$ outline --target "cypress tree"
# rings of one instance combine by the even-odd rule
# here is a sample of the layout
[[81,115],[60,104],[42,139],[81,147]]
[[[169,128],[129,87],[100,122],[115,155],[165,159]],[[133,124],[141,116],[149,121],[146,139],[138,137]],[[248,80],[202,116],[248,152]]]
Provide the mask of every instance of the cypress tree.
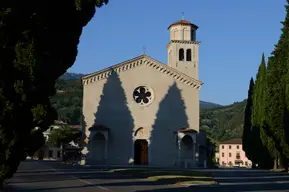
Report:
[[258,128],[261,124],[263,116],[263,112],[262,107],[264,103],[264,95],[265,87],[264,88],[265,83],[266,69],[265,57],[263,52],[262,56],[262,60],[257,73],[255,83],[253,97],[253,105],[254,107],[252,111],[252,125],[254,126],[258,126]]
[[262,168],[272,168],[272,159],[270,155],[270,153],[267,147],[267,143],[263,143],[263,141],[267,142],[268,138],[263,129],[262,124],[264,120],[265,113],[265,109],[264,104],[265,104],[266,84],[266,65],[264,53],[262,55],[262,60],[257,73],[256,78],[253,94],[253,98],[252,121],[252,136],[251,134],[252,140],[252,148],[255,152],[252,155],[252,161],[258,163],[258,166]]
[[[289,150],[288,139],[288,134],[287,127],[288,129],[288,124],[287,120],[288,116],[286,104],[286,82],[287,78],[286,76],[288,71],[289,53],[289,7],[287,3],[286,8],[286,17],[283,23],[282,33],[273,53],[272,57],[270,62],[272,62],[267,74],[267,93],[268,99],[266,103],[267,105],[267,111],[266,120],[275,143],[275,146],[279,153],[282,166],[288,169]],[[289,3],[289,0],[286,1]]]
[[67,69],[73,65],[77,55],[77,48],[82,30],[92,18],[94,15],[96,8],[108,3],[108,0],[73,0],[63,1],[47,0],[39,1],[33,0],[13,1],[1,0],[0,3],[0,71],[0,144],[0,185],[6,179],[12,177],[19,165],[20,161],[25,160],[27,156],[31,156],[43,145],[44,141],[43,132],[49,128],[49,127],[57,117],[56,112],[51,105],[49,98],[55,94],[55,82]]
[[271,71],[273,64],[272,59],[274,58],[270,57],[268,60],[266,78],[266,87],[264,100],[264,113],[265,115],[263,120],[261,129],[260,130],[260,134],[262,142],[267,148],[270,154],[270,155],[274,160],[274,169],[277,169],[278,167],[278,159],[280,155],[280,151],[276,147],[274,136],[272,131],[269,125],[269,117],[270,105],[267,103],[272,102],[269,100],[271,100],[269,92],[270,91],[268,87],[269,87],[269,77],[270,79],[269,72]]
[[247,157],[250,159],[252,158],[252,154],[251,145],[252,141],[251,136],[251,124],[252,108],[253,100],[252,95],[253,97],[254,81],[252,77],[250,80],[250,81],[248,93],[248,96],[245,110],[244,119],[243,132],[242,141],[243,145],[243,149],[245,152]]

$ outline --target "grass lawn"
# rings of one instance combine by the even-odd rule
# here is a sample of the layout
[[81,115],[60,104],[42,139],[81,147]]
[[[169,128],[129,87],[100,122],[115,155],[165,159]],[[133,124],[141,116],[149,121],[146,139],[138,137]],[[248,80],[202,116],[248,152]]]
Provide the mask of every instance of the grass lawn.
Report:
[[216,184],[216,183],[210,174],[208,173],[196,171],[184,170],[169,170],[165,169],[149,168],[130,168],[126,169],[112,169],[108,171],[113,172],[114,172],[132,176],[136,178],[142,178],[157,182],[163,184],[176,184],[181,185],[204,184],[208,185],[209,184]]

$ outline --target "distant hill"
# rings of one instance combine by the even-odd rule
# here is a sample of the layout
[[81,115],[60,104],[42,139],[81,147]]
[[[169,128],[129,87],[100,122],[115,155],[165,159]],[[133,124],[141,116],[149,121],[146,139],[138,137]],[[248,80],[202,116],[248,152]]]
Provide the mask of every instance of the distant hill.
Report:
[[220,107],[211,109],[201,109],[200,118],[200,129],[206,132],[210,137],[216,141],[222,141],[234,138],[240,138],[242,135],[243,130],[244,112],[246,106],[246,102],[247,100],[246,99],[241,102],[236,102],[230,105]]
[[215,108],[222,107],[222,105],[214,103],[204,101],[200,101],[200,108],[205,109],[210,109]]

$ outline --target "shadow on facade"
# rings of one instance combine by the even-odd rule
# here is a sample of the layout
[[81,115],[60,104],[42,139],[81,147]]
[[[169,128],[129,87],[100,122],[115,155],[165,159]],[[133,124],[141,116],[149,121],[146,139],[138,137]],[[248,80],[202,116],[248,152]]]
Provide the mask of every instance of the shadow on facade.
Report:
[[88,153],[86,156],[87,164],[127,164],[132,157],[133,144],[132,137],[132,133],[134,125],[134,121],[130,111],[127,105],[127,99],[120,79],[118,75],[115,71],[111,70],[111,73],[103,87],[102,93],[95,116],[95,121],[93,126],[88,129],[90,132],[89,140],[87,145]]
[[82,137],[81,142],[84,143],[85,143],[86,135],[86,128],[87,126],[84,115],[82,109],[81,112],[81,120],[80,118],[81,125]]
[[[181,90],[177,86],[176,82],[171,85],[167,93],[161,102],[160,101],[158,112],[157,111],[155,122],[152,128],[152,131],[150,139],[150,152],[151,156],[150,159],[155,165],[160,166],[170,166],[175,165],[177,158],[178,160],[179,150],[177,132],[179,129],[188,127],[188,118],[186,112],[186,107],[181,95]],[[182,143],[189,149],[192,138],[186,137],[185,143]]]

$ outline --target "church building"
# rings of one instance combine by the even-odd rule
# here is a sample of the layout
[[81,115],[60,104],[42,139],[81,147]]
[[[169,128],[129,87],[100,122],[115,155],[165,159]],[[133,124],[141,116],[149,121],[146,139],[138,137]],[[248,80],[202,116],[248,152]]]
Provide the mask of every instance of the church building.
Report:
[[196,39],[197,26],[183,19],[168,26],[170,38],[167,48],[168,63],[165,64],[144,54],[88,75],[82,77],[83,89],[83,129],[85,145],[82,152],[83,156],[82,164],[113,165],[137,165],[160,166],[180,166],[193,167],[206,159],[206,152],[202,151],[200,146],[206,145],[206,137],[204,133],[199,131],[200,101],[200,89],[203,84],[198,78],[199,43]]

